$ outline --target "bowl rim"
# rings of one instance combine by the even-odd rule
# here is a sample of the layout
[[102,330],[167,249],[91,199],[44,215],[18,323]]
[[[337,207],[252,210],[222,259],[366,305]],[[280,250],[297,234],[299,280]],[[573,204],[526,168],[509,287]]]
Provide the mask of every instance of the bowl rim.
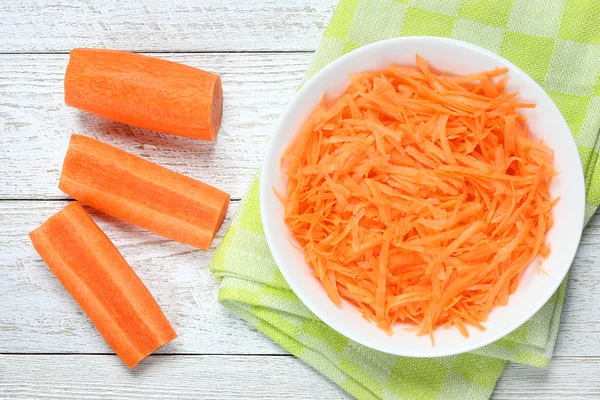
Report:
[[[266,198],[272,189],[264,178],[259,181],[259,198],[261,217],[267,244],[277,267],[291,289],[307,308],[329,327],[343,336],[355,342],[375,350],[390,354],[415,358],[430,358],[450,356],[469,352],[486,346],[508,335],[520,327],[534,316],[548,301],[555,294],[567,275],[573,263],[579,245],[566,258],[570,265],[560,273],[560,277],[548,292],[547,296],[521,318],[510,325],[510,327],[472,345],[465,345],[456,350],[452,349],[436,352],[413,352],[409,354],[377,344],[366,343],[351,333],[342,332],[328,322],[328,318],[318,305],[314,304],[311,298],[295,288],[285,268],[279,267],[287,262],[279,256],[271,237],[273,233],[269,232],[267,203]],[[260,171],[260,176],[265,176],[269,165],[266,161],[275,150],[277,133],[281,131],[284,124],[304,96],[319,81],[318,77],[336,69],[348,59],[370,51],[375,47],[385,46],[391,43],[399,43],[417,40],[431,40],[465,47],[483,54],[509,66],[509,71],[520,74],[523,79],[540,90],[554,108],[558,118],[562,119],[570,134],[570,144],[580,157],[574,137],[562,113],[548,94],[536,81],[516,65],[497,54],[473,44],[459,40],[448,38],[432,36],[404,36],[378,41],[362,46],[339,57],[322,68],[301,85],[279,118],[271,134]],[[579,209],[573,211],[580,220],[580,224],[577,235],[577,243],[579,244],[585,224],[586,192],[584,171],[580,162],[577,169],[581,185],[578,185],[581,192],[582,203]]]

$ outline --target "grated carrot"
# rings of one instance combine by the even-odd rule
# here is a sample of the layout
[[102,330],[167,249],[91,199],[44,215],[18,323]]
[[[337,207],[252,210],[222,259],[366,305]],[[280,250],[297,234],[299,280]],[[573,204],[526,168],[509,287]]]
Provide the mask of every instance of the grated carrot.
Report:
[[416,67],[391,66],[386,70],[353,75],[347,92],[332,104],[321,102],[282,157],[281,164],[288,178],[287,193],[278,196],[285,206],[285,222],[305,254],[306,261],[332,301],[339,306],[342,298],[356,306],[365,318],[391,335],[394,323],[402,322],[412,324],[419,335],[430,335],[432,342],[434,329],[454,326],[467,338],[469,325],[481,329],[493,307],[506,304],[528,264],[549,256],[550,249],[544,237],[553,224],[551,208],[559,200],[551,198],[549,188],[554,175],[553,152],[545,144],[530,137],[525,118],[517,109],[535,107],[531,104],[518,102],[516,93],[506,93],[507,69],[498,69],[462,76],[450,76],[434,72],[421,57],[417,56]]

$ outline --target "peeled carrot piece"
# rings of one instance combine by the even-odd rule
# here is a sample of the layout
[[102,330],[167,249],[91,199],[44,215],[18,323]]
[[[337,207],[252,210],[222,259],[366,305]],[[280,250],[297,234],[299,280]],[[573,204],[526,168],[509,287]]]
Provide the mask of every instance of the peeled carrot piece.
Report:
[[121,51],[94,49],[73,49],[71,53],[64,81],[65,101],[68,105],[112,120],[148,129],[197,139],[212,140],[216,138],[221,121],[223,97],[220,76],[212,73],[181,64],[138,54]]
[[228,194],[218,189],[167,169],[94,139],[79,135],[72,135],[68,151],[64,161],[59,187],[62,191],[76,199],[108,214],[134,224],[168,238],[203,249],[208,249],[226,214],[230,198]]
[[79,203],[72,202],[29,234],[31,240],[36,250],[62,284],[79,304],[108,343],[130,369],[159,348],[177,337],[175,332],[151,294],[114,245],[88,215]]

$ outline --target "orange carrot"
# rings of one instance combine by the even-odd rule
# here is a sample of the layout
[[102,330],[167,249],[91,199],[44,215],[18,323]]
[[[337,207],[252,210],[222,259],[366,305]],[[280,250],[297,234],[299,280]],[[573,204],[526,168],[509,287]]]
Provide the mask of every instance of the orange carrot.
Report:
[[36,250],[62,284],[78,303],[108,343],[130,369],[159,348],[177,337],[175,332],[153,297],[110,240],[87,214],[79,203],[72,202],[29,234],[31,240]]
[[534,105],[517,102],[515,93],[505,93],[507,69],[499,69],[463,76],[449,76],[435,72],[417,55],[416,68],[392,66],[387,70],[353,75],[347,93],[332,104],[321,103],[315,109],[297,138],[282,155],[281,164],[289,179],[286,193],[279,196],[284,205],[286,224],[305,253],[306,260],[334,303],[339,305],[342,297],[356,306],[364,317],[389,333],[396,322],[415,324],[419,334],[433,336],[433,331],[441,326],[455,326],[463,335],[468,336],[467,324],[483,330],[483,323],[494,306],[505,305],[524,271],[536,258],[547,257],[550,250],[545,243],[545,235],[552,225],[551,209],[558,199],[551,199],[549,188],[554,174],[552,149],[529,137],[525,118],[517,109]]
[[220,76],[181,64],[138,54],[120,51],[93,49],[73,49],[71,53],[64,81],[65,101],[68,105],[97,115],[109,119],[152,130],[203,140],[215,140],[221,121],[223,97]]
[[78,200],[115,217],[129,222],[168,238],[203,249],[209,248],[216,233],[223,221],[229,204],[229,195],[216,188],[164,168],[121,150],[85,136],[72,135],[68,151],[64,163],[58,188]]

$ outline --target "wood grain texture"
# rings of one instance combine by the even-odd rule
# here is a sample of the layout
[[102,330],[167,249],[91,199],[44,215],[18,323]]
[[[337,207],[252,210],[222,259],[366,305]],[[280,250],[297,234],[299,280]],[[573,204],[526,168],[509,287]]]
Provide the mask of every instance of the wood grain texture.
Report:
[[[250,326],[232,316],[216,302],[218,284],[208,270],[209,263],[238,204],[233,202],[227,218],[210,251],[198,250],[166,239],[95,211],[87,210],[111,239],[155,297],[180,337],[161,349],[160,353],[193,354],[281,354],[285,352]],[[37,353],[111,353],[110,349],[75,303],[48,270],[33,249],[26,234],[65,205],[64,201],[2,201],[0,205],[0,238],[0,303],[11,307],[0,307],[0,352]],[[596,214],[584,233],[582,243],[573,266],[555,354],[561,356],[600,356],[597,336],[600,331],[600,319],[597,311],[600,307],[600,288],[598,284],[600,275],[600,215]]]
[[[234,201],[228,217],[211,250],[206,252],[175,243],[96,212],[91,213],[154,294],[181,337],[131,372],[113,355],[62,354],[40,355],[24,353],[111,353],[108,347],[82,312],[41,261],[26,238],[28,232],[66,204],[65,197],[56,186],[69,135],[74,132],[90,135],[167,167],[224,189],[239,199],[260,164],[270,132],[301,79],[312,55],[304,52],[314,50],[338,0],[205,0],[201,1],[121,0],[13,0],[0,2],[0,172],[0,207],[0,354],[0,362],[0,398],[21,399],[39,398],[184,399],[348,399],[346,394],[316,371],[286,353],[268,338],[230,314],[216,302],[218,286],[207,267],[238,203]],[[70,48],[86,46],[161,53],[157,56],[220,73],[224,80],[225,99],[223,125],[216,143],[204,143],[115,124],[64,106],[62,80]],[[600,313],[600,216],[595,216],[585,234],[572,271],[554,361],[547,371],[514,364],[508,366],[494,393],[493,399],[600,399]],[[12,201],[16,199],[56,199],[60,201]]]
[[0,356],[0,398],[23,399],[42,398],[79,399],[92,399],[109,398],[113,400],[158,399],[266,399],[313,399],[317,398],[337,400],[350,398],[341,389],[331,382],[323,379],[317,371],[292,357],[272,357],[250,356],[246,357],[224,356],[151,356],[143,361],[135,370],[129,370],[114,356]]
[[[145,360],[134,370],[130,371],[114,356],[99,355],[25,356],[0,355],[0,398],[23,399],[39,398],[60,399],[86,398],[91,399],[109,398],[115,400],[156,399],[315,399],[342,400],[351,398],[333,383],[323,378],[318,372],[293,357],[235,356],[151,356]],[[600,358],[555,358],[548,371],[510,363],[491,398],[497,400],[550,399],[596,399],[600,397]]]
[[335,7],[337,0],[246,0],[241,1],[205,0],[200,1],[190,0],[169,1],[135,0],[124,1],[116,0],[95,1],[91,0],[12,0],[0,2],[0,53],[47,52],[66,52],[75,47],[97,47],[136,51],[295,51],[313,51]]
[[68,197],[57,188],[61,167],[71,133],[88,135],[173,170],[203,181],[229,193],[234,198],[241,197],[260,165],[269,136],[278,118],[293,95],[312,56],[304,53],[280,54],[160,54],[161,58],[179,62],[221,74],[223,80],[224,106],[221,130],[215,142],[208,142],[174,136],[132,127],[106,120],[66,106],[63,97],[63,78],[69,55],[0,55],[0,162],[0,199],[64,199]]
[[518,364],[510,363],[505,370],[492,396],[493,400],[516,400],[527,399],[550,400],[571,399],[590,400],[600,398],[600,359],[596,357],[583,358],[573,357],[555,357],[548,369],[538,369]]

